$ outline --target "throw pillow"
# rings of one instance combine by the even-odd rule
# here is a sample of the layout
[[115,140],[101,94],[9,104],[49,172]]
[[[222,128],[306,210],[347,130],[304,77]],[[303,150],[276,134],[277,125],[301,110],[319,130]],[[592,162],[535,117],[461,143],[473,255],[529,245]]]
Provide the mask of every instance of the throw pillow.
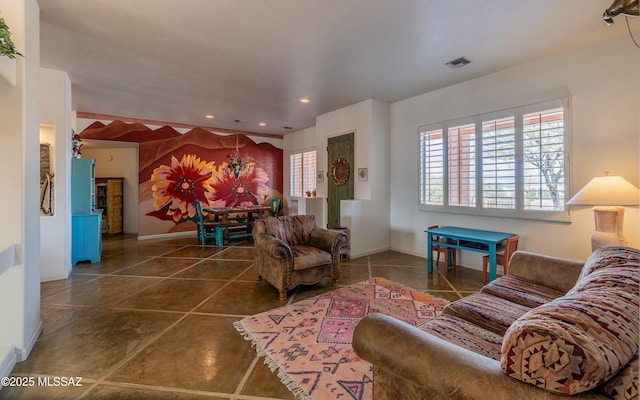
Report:
[[604,288],[600,287],[566,295],[530,311],[514,322],[505,335],[502,347],[501,367],[507,375],[550,391],[561,394],[570,395],[593,389],[614,376],[638,351],[640,313],[637,294],[614,288]]

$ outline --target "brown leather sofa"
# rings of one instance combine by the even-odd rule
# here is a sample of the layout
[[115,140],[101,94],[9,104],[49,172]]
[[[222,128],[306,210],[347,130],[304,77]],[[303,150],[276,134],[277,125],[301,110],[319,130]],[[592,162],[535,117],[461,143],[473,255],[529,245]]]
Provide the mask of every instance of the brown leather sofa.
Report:
[[449,304],[438,317],[417,328],[382,314],[372,314],[361,320],[354,333],[353,346],[356,353],[374,366],[374,399],[560,399],[597,399],[612,398],[617,399],[638,398],[638,346],[640,326],[640,250],[624,247],[610,247],[594,251],[585,264],[521,251],[514,253],[507,275],[484,286],[480,292]]
[[253,234],[255,249],[255,268],[260,277],[264,279],[278,289],[281,300],[285,300],[288,291],[301,284],[315,284],[326,278],[331,279],[332,285],[336,284],[339,276],[341,252],[348,246],[349,238],[345,232],[325,229],[316,226],[315,215],[297,215],[291,216],[271,217],[254,221]]

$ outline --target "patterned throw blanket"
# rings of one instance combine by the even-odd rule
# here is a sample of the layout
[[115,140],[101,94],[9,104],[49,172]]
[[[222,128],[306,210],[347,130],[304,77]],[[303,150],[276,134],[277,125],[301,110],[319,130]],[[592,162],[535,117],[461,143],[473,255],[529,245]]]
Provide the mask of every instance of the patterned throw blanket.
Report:
[[265,356],[265,362],[273,371],[277,370],[281,380],[296,396],[305,399],[352,399],[363,400],[372,398],[372,366],[358,357],[354,352],[351,345],[354,330],[359,321],[366,315],[377,312],[391,316],[415,326],[419,325],[439,315],[447,302],[381,278],[372,279],[279,308],[248,317],[234,323],[237,330],[253,343],[259,356]]

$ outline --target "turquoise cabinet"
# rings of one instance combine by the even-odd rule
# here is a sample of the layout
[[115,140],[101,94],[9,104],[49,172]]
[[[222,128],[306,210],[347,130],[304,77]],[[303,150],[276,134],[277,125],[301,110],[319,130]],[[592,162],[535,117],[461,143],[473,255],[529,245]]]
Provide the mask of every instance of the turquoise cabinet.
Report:
[[89,261],[93,263],[100,262],[101,254],[101,236],[102,210],[95,210],[95,163],[93,159],[72,159],[72,184],[71,188],[72,198],[72,266],[81,261]]
[[92,263],[100,262],[102,245],[101,236],[102,210],[98,210],[92,213],[72,216],[72,266],[78,262],[83,261],[89,261]]
[[94,191],[95,185],[95,161],[92,159],[74,159],[72,161],[72,182],[71,186],[72,202],[72,214],[88,214],[94,211],[95,207],[95,195]]

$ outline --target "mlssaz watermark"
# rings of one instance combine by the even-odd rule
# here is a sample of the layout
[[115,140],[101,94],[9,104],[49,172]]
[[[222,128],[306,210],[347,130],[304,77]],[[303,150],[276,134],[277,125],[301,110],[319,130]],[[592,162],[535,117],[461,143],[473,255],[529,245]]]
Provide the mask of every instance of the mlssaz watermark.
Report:
[[53,376],[30,377],[14,376],[4,377],[0,380],[0,386],[5,387],[77,387],[81,387],[83,378],[79,377]]

